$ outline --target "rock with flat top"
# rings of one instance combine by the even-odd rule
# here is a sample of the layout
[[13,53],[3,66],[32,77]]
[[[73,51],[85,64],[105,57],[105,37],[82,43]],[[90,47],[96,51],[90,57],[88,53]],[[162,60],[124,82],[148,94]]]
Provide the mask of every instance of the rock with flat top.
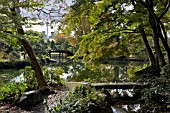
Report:
[[17,106],[22,108],[29,107],[30,107],[39,103],[43,101],[43,96],[40,90],[34,90],[32,91],[24,92],[20,97],[18,103],[17,101]]

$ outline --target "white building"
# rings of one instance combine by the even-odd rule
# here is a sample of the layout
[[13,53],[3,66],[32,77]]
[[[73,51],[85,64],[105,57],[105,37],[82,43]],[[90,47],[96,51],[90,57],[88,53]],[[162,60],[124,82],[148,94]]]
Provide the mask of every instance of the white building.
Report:
[[55,24],[51,25],[47,22],[39,21],[35,23],[37,23],[41,22],[42,23],[44,24],[40,25],[36,24],[38,25],[31,25],[23,26],[24,31],[29,30],[37,31],[43,33],[44,34],[46,38],[50,38],[50,39],[54,37],[54,33],[57,32],[57,25]]

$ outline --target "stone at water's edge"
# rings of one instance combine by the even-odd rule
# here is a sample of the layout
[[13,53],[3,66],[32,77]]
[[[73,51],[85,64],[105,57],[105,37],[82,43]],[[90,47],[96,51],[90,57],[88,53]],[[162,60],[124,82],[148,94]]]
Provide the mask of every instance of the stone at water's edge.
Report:
[[23,108],[32,106],[38,104],[38,103],[43,101],[43,96],[40,90],[34,90],[32,91],[24,92],[19,99],[18,103],[17,101],[17,106]]

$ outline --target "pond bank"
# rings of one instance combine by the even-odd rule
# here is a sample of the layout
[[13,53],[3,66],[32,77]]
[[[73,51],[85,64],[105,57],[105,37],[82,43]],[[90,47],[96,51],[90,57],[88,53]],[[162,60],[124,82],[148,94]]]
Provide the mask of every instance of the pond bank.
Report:
[[68,92],[72,90],[77,86],[81,85],[81,82],[69,82],[64,85],[66,86],[56,86],[52,87],[52,88],[54,92],[53,94],[47,95],[42,96],[44,97],[44,101],[32,107],[26,109],[22,109],[16,106],[9,104],[5,104],[1,102],[0,103],[0,112],[5,113],[48,113],[50,109],[51,109],[57,104],[56,101],[57,100],[58,100],[63,97],[63,98],[67,96]]
[[52,109],[56,104],[56,100],[61,98],[67,96],[68,92],[74,88],[74,85],[67,84],[64,86],[58,86],[52,87],[52,88],[54,92],[54,93],[49,95],[45,95],[43,96],[44,98],[43,102],[40,103],[32,107],[24,109],[22,109],[16,106],[9,104],[5,103],[7,104],[5,104],[1,102],[0,103],[0,112],[5,113],[48,113],[50,109]]

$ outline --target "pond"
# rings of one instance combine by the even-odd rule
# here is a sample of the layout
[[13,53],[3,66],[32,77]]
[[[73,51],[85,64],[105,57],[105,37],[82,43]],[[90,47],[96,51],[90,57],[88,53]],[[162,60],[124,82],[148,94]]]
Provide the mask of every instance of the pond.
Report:
[[145,62],[126,62],[117,61],[106,64],[96,63],[92,63],[87,65],[81,63],[75,64],[74,63],[67,65],[61,65],[61,66],[65,71],[61,77],[63,77],[66,81],[83,82],[81,81],[88,82],[120,82],[131,81],[134,75],[134,71],[135,72],[147,66],[148,64]]
[[[88,64],[73,62],[58,64],[54,63],[46,65],[49,69],[59,67],[63,67],[61,68],[65,71],[64,72],[61,76],[65,81],[78,82],[117,82],[121,82],[130,81],[132,77],[133,79],[134,72],[139,70],[148,65],[147,62],[127,62],[119,61],[115,61],[107,64],[95,63]],[[13,69],[0,69],[0,86],[1,86],[6,82],[11,80],[15,78],[18,79],[20,78],[18,78],[20,74],[19,70]],[[17,79],[16,81],[18,81]]]
[[[61,67],[64,71],[64,72],[61,76],[65,81],[72,82],[94,82],[92,83],[99,82],[122,82],[128,82],[132,80],[134,73],[134,72],[139,70],[148,65],[146,62],[128,62],[114,61],[116,62],[111,62],[106,64],[98,63],[89,63],[91,64],[79,63],[72,62],[61,64],[55,64],[55,63],[47,65],[46,66],[49,70],[52,68]],[[20,76],[19,70],[11,69],[9,70],[0,70],[0,87],[6,82],[12,80],[14,80],[14,78],[19,80],[19,74]],[[123,113],[123,110],[127,108],[128,107],[129,109],[129,106],[125,105],[121,106],[112,106],[112,110],[116,112],[113,113]],[[140,105],[136,104],[138,105],[131,105],[130,108],[134,111],[140,108]],[[121,93],[121,90],[119,90],[119,93]],[[129,94],[130,95],[131,95],[130,91]]]
[[14,78],[18,76],[19,74],[20,76],[20,74],[19,70],[13,69],[0,69],[0,87],[4,85],[3,84],[7,82],[8,81],[9,81]]
[[[93,63],[86,65],[88,64],[78,63],[72,63],[65,65],[60,65],[64,70],[65,74],[64,72],[61,77],[65,79],[65,81],[72,82],[90,82],[95,83],[100,82],[104,83],[113,82],[131,82],[135,72],[147,66],[149,64],[146,62],[140,62],[132,61],[134,62],[117,61],[113,61],[115,62],[110,62],[106,64],[100,63]],[[113,113],[126,113],[129,111],[137,112],[140,108],[140,104],[133,104],[131,105],[117,105],[111,106]],[[132,96],[132,90],[124,90],[118,89],[119,95],[123,94],[121,93],[123,92],[125,92],[129,95],[127,96]],[[115,92],[115,90],[109,90],[113,95]],[[50,67],[56,67],[56,65],[50,65]]]

